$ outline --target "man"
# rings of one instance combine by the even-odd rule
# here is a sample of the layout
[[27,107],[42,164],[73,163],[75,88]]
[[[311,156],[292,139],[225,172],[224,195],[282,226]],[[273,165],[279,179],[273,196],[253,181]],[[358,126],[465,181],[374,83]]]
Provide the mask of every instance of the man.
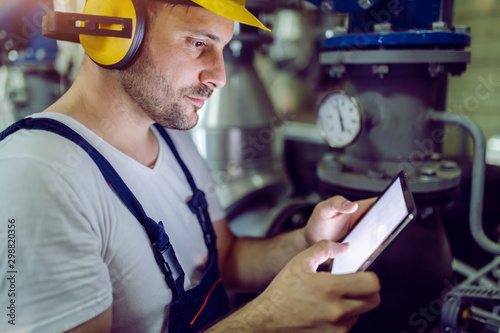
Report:
[[[361,314],[379,305],[379,281],[373,273],[366,272],[340,276],[316,272],[319,265],[347,250],[348,246],[335,243],[342,238],[372,201],[352,203],[341,197],[335,197],[318,204],[305,228],[283,234],[271,240],[236,238],[229,229],[222,210],[210,188],[211,180],[201,158],[185,133],[177,130],[187,130],[197,124],[197,113],[214,89],[225,85],[223,49],[232,37],[234,21],[202,7],[146,1],[149,16],[145,40],[138,54],[128,68],[117,70],[103,69],[86,57],[71,89],[51,107],[31,118],[49,118],[67,126],[82,137],[73,142],[51,132],[25,129],[16,131],[0,142],[0,206],[2,238],[16,240],[9,253],[4,246],[0,251],[4,259],[11,255],[13,262],[2,260],[2,272],[13,271],[14,279],[1,281],[2,300],[12,289],[16,292],[1,306],[15,304],[14,315],[15,325],[2,321],[2,327],[27,331],[123,332],[194,331],[202,329],[212,332],[296,331],[347,332]],[[81,142],[86,140],[110,163],[152,220],[162,222],[186,279],[165,277],[155,261],[155,249],[134,213],[124,202],[114,180],[107,182]],[[186,205],[194,193],[187,180],[189,176],[176,158],[176,150],[191,173],[197,186],[206,192],[209,213],[217,236],[216,244],[211,242],[211,232],[202,230],[195,214],[204,215]],[[224,300],[220,280],[226,287],[241,290],[264,290],[259,296],[231,314],[221,317]],[[154,122],[164,127],[176,148],[169,147],[161,128],[155,127]],[[218,0],[220,5],[242,6],[240,1]],[[206,289],[198,294],[189,294],[198,285]]]

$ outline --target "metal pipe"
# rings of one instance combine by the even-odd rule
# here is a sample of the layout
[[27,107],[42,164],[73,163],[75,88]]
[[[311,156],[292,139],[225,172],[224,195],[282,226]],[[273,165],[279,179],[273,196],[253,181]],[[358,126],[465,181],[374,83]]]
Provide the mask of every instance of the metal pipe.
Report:
[[493,288],[497,285],[495,281],[491,280],[485,273],[481,274],[482,270],[479,271],[473,267],[462,261],[456,258],[454,258],[452,262],[452,267],[453,271],[464,276],[466,281],[468,281],[472,284],[478,284],[482,286]]
[[465,129],[472,137],[474,144],[473,166],[472,171],[470,210],[469,214],[470,222],[470,230],[473,238],[477,243],[481,247],[486,251],[496,255],[500,255],[500,244],[489,239],[484,231],[482,223],[482,217],[484,190],[485,170],[485,155],[486,147],[484,135],[479,127],[469,118],[463,115],[430,111],[427,116],[429,120],[442,122],[457,125]]

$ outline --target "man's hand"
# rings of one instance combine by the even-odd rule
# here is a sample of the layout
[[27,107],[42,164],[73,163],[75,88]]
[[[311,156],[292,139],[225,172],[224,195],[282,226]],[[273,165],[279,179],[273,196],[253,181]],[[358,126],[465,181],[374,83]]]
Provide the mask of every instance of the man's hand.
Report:
[[380,284],[375,274],[370,272],[362,272],[345,275],[334,275],[324,272],[316,272],[319,265],[327,260],[340,255],[348,249],[348,245],[323,240],[295,256],[274,279],[265,291],[238,311],[220,322],[208,331],[213,332],[221,332],[227,329],[240,332],[253,332],[257,331],[276,332],[304,331],[311,332],[348,332],[358,318],[360,314],[373,309],[380,303]]
[[351,202],[341,196],[336,196],[321,202],[316,205],[307,224],[303,229],[305,239],[307,244],[311,245],[316,243],[323,239],[334,241],[340,241],[353,227],[361,215],[372,205],[376,198],[367,199],[356,202]]

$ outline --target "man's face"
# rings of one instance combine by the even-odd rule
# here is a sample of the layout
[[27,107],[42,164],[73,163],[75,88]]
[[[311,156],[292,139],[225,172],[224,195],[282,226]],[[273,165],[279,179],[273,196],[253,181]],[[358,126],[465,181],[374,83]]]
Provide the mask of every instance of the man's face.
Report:
[[182,130],[186,130],[195,126],[198,120],[197,112],[210,96],[214,88],[220,88],[225,85],[226,79],[223,58],[223,49],[232,37],[234,26],[234,22],[200,7],[188,7],[178,6],[168,6],[161,10],[151,25],[140,54],[137,59],[129,68],[119,71],[120,81],[125,91],[136,104],[154,121],[165,127]]

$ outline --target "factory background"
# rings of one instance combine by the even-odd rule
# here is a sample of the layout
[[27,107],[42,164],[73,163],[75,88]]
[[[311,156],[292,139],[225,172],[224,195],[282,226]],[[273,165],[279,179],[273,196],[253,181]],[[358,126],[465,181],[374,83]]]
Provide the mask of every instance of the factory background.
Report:
[[[228,85],[200,111],[200,124],[190,133],[211,168],[218,185],[217,192],[235,232],[244,235],[267,237],[302,225],[315,202],[336,192],[337,187],[346,191],[342,166],[337,170],[338,162],[350,148],[328,146],[318,130],[318,109],[327,94],[348,86],[349,70],[335,65],[320,63],[320,40],[338,36],[348,14],[322,11],[313,1],[281,1],[247,0],[273,29],[271,34],[262,34],[240,27],[226,53]],[[439,320],[454,328],[449,332],[493,332],[500,327],[497,254],[486,250],[471,236],[469,215],[472,177],[476,170],[473,165],[474,141],[462,127],[445,124],[442,140],[435,140],[431,148],[440,154],[436,163],[450,162],[455,171],[451,182],[438,180],[435,186],[426,182],[435,176],[417,171],[413,185],[418,189],[423,215],[432,232],[415,231],[416,238],[438,244],[427,252],[421,248],[397,248],[396,262],[409,253],[420,256],[421,260],[401,266],[414,275],[394,287],[400,295],[389,295],[389,305],[372,316],[366,316],[353,331],[362,332],[372,325],[379,325],[396,313],[404,320],[387,328],[387,332],[437,332],[440,328]],[[468,117],[479,127],[485,137],[484,194],[482,201],[482,224],[488,237],[494,240],[500,239],[500,69],[500,1],[496,0],[426,1],[449,7],[456,33],[470,38],[470,45],[462,45],[463,50],[470,53],[470,61],[464,61],[457,76],[438,70],[435,74],[445,82],[437,89],[447,99],[440,104],[446,106],[445,113]],[[81,11],[85,1],[22,0],[18,4],[0,0],[0,128],[4,128],[16,120],[42,110],[60,96],[72,83],[83,55],[78,44],[58,44],[40,36],[41,19],[47,10]],[[378,193],[378,184],[393,172],[374,176],[362,170],[363,178],[373,183],[366,189],[356,185],[345,193],[362,196]],[[427,263],[441,268],[435,277],[425,278]],[[475,294],[464,292],[463,286],[495,296],[478,299]],[[471,316],[461,323],[452,315],[466,309]],[[378,161],[391,170],[402,163]],[[388,74],[381,66],[378,71],[381,83]],[[237,295],[234,302],[242,302],[253,295]],[[460,311],[448,302],[451,298],[461,305]],[[432,313],[427,317],[421,316],[420,309],[427,309]],[[357,86],[356,90],[367,105],[367,98]],[[408,121],[401,126],[410,130],[414,124]],[[408,306],[395,309],[406,298]],[[417,294],[429,289],[429,294],[422,298]],[[384,153],[389,161],[392,157],[388,148]],[[381,276],[387,268],[381,265]]]

